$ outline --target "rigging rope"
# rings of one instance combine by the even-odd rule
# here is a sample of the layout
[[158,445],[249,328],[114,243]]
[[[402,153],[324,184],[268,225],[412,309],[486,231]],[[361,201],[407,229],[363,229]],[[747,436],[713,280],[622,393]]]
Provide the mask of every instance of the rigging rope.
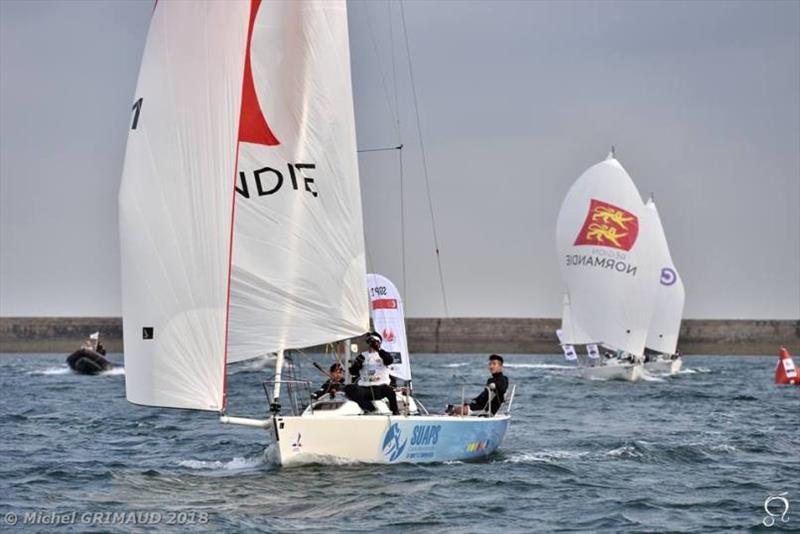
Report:
[[[372,30],[373,26],[369,13],[369,5],[367,2],[364,6],[364,10],[367,22],[367,26],[370,39],[377,62],[379,71],[381,76],[381,80],[388,107],[394,121],[399,126],[399,120],[398,116],[399,110],[392,107],[386,80],[381,63],[375,38]],[[400,135],[399,130],[395,132],[399,141]],[[396,92],[396,81],[395,83],[395,94]]]
[[[407,302],[407,283],[406,274],[407,270],[406,261],[405,211],[404,204],[405,189],[404,182],[404,176],[403,155],[402,149],[398,155],[400,194],[400,222],[401,244],[401,273],[402,283],[401,298]],[[391,0],[387,0],[387,8],[389,16],[389,31],[392,68],[392,78],[394,93],[394,103],[397,110],[396,119],[396,129],[398,137],[398,143],[401,149],[403,148],[401,132],[397,76],[396,62],[395,57],[395,48],[393,36],[393,26]]]
[[403,32],[405,45],[408,61],[409,74],[412,90],[413,100],[416,118],[416,124],[420,144],[429,210],[431,218],[433,236],[441,291],[442,295],[445,317],[449,317],[449,312],[444,282],[440,251],[430,188],[430,184],[426,153],[421,126],[416,86],[414,78],[411,53],[410,50],[405,18],[404,1],[400,0],[401,25]]

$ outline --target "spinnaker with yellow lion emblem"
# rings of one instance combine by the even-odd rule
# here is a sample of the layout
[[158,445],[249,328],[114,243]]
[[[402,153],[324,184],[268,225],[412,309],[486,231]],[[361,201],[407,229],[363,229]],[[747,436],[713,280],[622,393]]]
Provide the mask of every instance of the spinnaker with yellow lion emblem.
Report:
[[[564,344],[581,344],[590,339],[595,343],[639,357],[643,355],[649,324],[654,309],[659,272],[651,250],[653,228],[650,210],[646,209],[638,190],[623,166],[610,154],[608,158],[586,170],[570,188],[561,207],[557,222],[557,247],[562,276],[570,303],[570,328],[565,329]],[[581,332],[581,339],[570,339],[570,332]]]

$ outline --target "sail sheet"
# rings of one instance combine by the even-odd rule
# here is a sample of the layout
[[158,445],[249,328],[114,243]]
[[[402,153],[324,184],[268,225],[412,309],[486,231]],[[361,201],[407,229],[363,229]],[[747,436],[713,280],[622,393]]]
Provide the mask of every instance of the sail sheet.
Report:
[[557,249],[561,271],[570,300],[571,317],[593,341],[637,355],[642,354],[654,303],[657,272],[649,247],[652,226],[648,221],[649,215],[631,178],[619,162],[611,156],[584,172],[569,190],[561,207],[557,222]]
[[374,328],[383,338],[382,348],[394,356],[394,363],[390,365],[390,374],[405,381],[411,380],[411,371],[405,324],[403,302],[395,285],[387,278],[379,274],[367,274],[367,283],[369,294],[371,315]]
[[349,62],[345,1],[310,1],[210,0],[201,2],[160,2],[154,10],[137,86],[119,199],[122,258],[123,312],[127,397],[131,402],[148,405],[211,410],[224,410],[225,364],[283,348],[298,348],[366,332],[369,317]]
[[653,253],[659,273],[655,304],[646,341],[647,348],[666,354],[672,354],[676,352],[685,298],[685,290],[680,276],[672,260],[664,230],[655,202],[651,198],[646,205],[651,214],[654,227],[653,238]]
[[307,347],[363,334],[369,327],[363,228],[357,160],[346,5],[343,0],[253,2],[248,75],[253,79],[246,79],[238,164],[231,286],[228,361],[239,361],[282,349]]

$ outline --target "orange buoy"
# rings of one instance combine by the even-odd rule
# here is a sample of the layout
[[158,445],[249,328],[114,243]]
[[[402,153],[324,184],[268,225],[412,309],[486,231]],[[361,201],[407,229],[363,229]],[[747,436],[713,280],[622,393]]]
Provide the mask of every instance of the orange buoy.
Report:
[[800,377],[792,359],[788,351],[785,347],[780,347],[779,360],[776,367],[775,374],[775,383],[783,385],[787,384],[800,385]]

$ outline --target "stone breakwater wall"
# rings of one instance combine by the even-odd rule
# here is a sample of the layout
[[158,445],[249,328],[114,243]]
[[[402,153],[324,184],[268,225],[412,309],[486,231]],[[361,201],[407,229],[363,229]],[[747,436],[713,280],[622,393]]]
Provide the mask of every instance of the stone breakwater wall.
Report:
[[[406,323],[411,352],[450,353],[561,353],[555,334],[561,319],[497,318],[409,318]],[[679,346],[685,354],[719,354],[776,355],[779,346],[785,344],[792,354],[800,354],[800,320],[704,320],[688,319],[683,321]],[[110,352],[123,352],[121,318],[59,317],[0,317],[0,352],[13,353],[41,353],[45,352],[68,353],[76,349],[89,334],[100,330],[103,342]]]

